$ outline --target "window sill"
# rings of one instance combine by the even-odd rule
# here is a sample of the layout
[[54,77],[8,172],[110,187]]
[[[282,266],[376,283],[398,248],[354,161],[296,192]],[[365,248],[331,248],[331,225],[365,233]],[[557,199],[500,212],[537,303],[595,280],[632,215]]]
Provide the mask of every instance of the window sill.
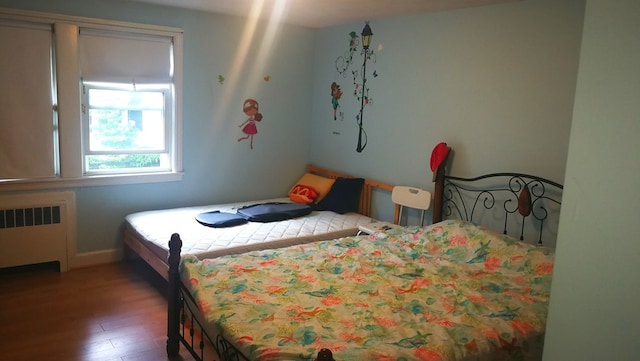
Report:
[[51,178],[37,179],[0,181],[0,192],[9,191],[24,191],[54,189],[99,186],[105,186],[129,184],[172,182],[182,180],[183,172],[167,172],[165,173],[148,173],[120,175],[110,175],[88,176],[76,178]]

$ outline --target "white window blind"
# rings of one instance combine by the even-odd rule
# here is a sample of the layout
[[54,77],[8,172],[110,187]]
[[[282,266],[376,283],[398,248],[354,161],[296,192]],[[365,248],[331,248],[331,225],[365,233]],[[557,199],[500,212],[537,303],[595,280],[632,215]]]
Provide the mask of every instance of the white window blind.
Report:
[[80,63],[83,81],[118,83],[171,83],[173,75],[172,50],[172,41],[170,37],[145,34],[136,34],[97,29],[80,28]]
[[52,27],[46,25],[0,20],[0,37],[3,47],[0,59],[0,129],[0,179],[14,179],[52,177],[56,177],[56,133],[52,94]]

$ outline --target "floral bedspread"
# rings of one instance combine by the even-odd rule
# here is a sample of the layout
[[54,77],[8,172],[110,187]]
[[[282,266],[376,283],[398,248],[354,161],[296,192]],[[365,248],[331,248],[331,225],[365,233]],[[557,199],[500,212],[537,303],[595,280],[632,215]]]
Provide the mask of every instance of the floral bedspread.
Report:
[[357,236],[290,247],[201,260],[186,255],[181,262],[181,275],[207,320],[251,360],[313,360],[320,348],[331,348],[336,360],[540,360],[553,266],[553,253],[549,249],[525,244],[466,222],[445,221],[428,227],[395,229],[378,236]]

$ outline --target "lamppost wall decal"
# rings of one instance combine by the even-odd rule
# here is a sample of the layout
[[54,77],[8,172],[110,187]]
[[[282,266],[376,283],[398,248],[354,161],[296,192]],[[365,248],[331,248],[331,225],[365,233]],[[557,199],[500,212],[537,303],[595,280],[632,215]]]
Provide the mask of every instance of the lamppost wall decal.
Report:
[[[367,21],[362,31],[361,36],[363,49],[362,52],[364,57],[361,76],[362,78],[362,89],[361,104],[359,116],[357,124],[358,124],[359,130],[357,145],[356,151],[359,153],[363,151],[367,144],[367,138],[366,133],[363,128],[363,113],[365,104],[366,78],[366,69],[367,59],[371,56],[372,50],[369,49],[371,43],[371,39],[373,34],[368,21]],[[364,144],[363,141],[363,135],[364,137]]]

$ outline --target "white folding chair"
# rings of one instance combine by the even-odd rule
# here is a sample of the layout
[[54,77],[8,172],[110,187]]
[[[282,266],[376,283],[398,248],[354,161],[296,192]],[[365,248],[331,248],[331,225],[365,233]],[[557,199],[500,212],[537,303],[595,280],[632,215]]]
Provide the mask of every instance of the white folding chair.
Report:
[[431,192],[419,188],[406,186],[395,186],[392,191],[392,201],[396,206],[395,223],[399,225],[401,221],[403,208],[407,207],[421,210],[421,217],[420,226],[423,226],[425,211],[429,208],[431,201]]

